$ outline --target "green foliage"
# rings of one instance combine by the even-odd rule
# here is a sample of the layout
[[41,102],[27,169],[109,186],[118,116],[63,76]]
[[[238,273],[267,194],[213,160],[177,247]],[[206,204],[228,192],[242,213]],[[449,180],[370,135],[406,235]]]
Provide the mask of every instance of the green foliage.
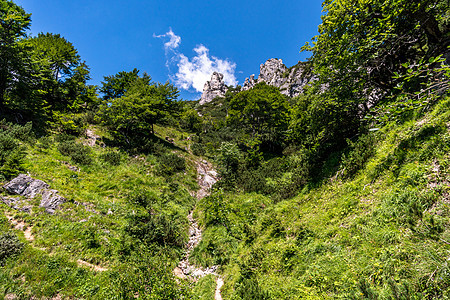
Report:
[[355,142],[347,140],[349,146],[348,148],[348,152],[343,154],[341,159],[340,174],[344,177],[351,177],[355,175],[357,171],[363,168],[368,159],[372,156],[375,152],[376,139],[374,134],[368,134],[359,137]]
[[374,93],[380,94],[380,88],[388,92],[395,86],[396,80],[391,76],[395,72],[403,73],[408,70],[401,67],[405,63],[416,63],[422,58],[427,59],[444,53],[449,45],[449,40],[446,34],[449,28],[448,7],[446,0],[421,1],[407,2],[398,0],[389,2],[381,1],[337,1],[327,0],[323,2],[324,12],[319,30],[319,35],[314,38],[314,47],[303,47],[313,51],[314,70],[319,74],[322,83],[326,83],[330,92],[340,98],[344,97],[356,103],[365,103],[367,98]]
[[80,164],[83,165],[87,165],[91,164],[93,160],[91,156],[90,155],[91,151],[89,147],[81,144],[77,143],[74,141],[68,140],[70,141],[66,141],[59,143],[58,147],[57,147],[61,154],[65,155],[70,157],[74,163]]
[[165,154],[160,157],[159,164],[159,173],[168,176],[170,176],[178,172],[184,171],[186,168],[186,161],[184,157],[181,157],[173,153],[168,153],[170,154]]
[[113,151],[110,151],[103,153],[98,157],[105,162],[110,164],[114,166],[116,166],[120,165],[122,158],[121,154],[118,152]]
[[82,116],[73,114],[62,113],[55,111],[53,113],[53,118],[55,126],[59,129],[60,132],[64,133],[69,135],[78,136],[85,132],[87,124],[83,123]]
[[191,146],[192,153],[197,156],[204,156],[206,153],[206,151],[203,145],[199,143],[193,143]]
[[101,117],[103,122],[117,141],[123,144],[131,146],[140,144],[143,138],[148,138],[154,136],[154,124],[162,122],[167,118],[177,115],[179,110],[179,103],[176,102],[178,95],[178,90],[172,85],[168,83],[164,84],[151,83],[149,77],[144,76],[135,81],[123,97],[119,98],[113,99],[109,103],[105,103],[101,109]]
[[127,224],[124,229],[126,234],[148,245],[155,243],[161,246],[182,247],[185,240],[185,224],[182,220],[182,217],[175,211],[171,211],[163,210],[160,206],[163,200],[157,197],[156,195],[144,190],[139,190],[132,193],[128,196],[128,201],[140,209],[135,210],[127,215]]
[[25,147],[20,142],[32,141],[32,131],[31,133],[32,124],[28,123],[22,126],[17,124],[8,123],[4,120],[0,122],[0,179],[8,179],[19,174],[20,172],[24,170],[23,165],[24,159],[26,155]]
[[243,129],[253,136],[258,135],[262,141],[270,142],[274,144],[278,143],[282,140],[284,131],[286,130],[289,119],[289,105],[285,96],[281,94],[277,88],[262,83],[249,90],[237,93],[230,101],[230,106],[228,122]]
[[82,61],[74,45],[58,34],[46,33],[40,33],[37,37],[30,38],[27,42],[32,49],[31,54],[36,71],[34,76],[40,79],[36,86],[32,87],[38,97],[42,99],[43,103],[50,106],[53,110],[63,110],[78,111],[96,102],[96,88],[86,84],[89,79],[89,69],[85,62]]
[[346,143],[346,138],[351,138],[357,133],[360,125],[360,118],[357,112],[357,107],[347,98],[335,98],[331,93],[324,93],[320,94],[318,90],[312,88],[308,93],[297,99],[293,107],[292,112],[291,121],[289,125],[289,136],[290,140],[309,149],[315,149],[319,157],[331,151],[342,149]]
[[0,265],[3,265],[6,259],[13,257],[19,254],[20,254],[23,249],[24,245],[22,242],[20,242],[17,236],[11,232],[7,232],[0,235]]
[[203,120],[195,109],[190,109],[188,108],[184,110],[185,111],[181,114],[180,123],[181,127],[191,132],[200,132],[202,128],[203,124]]
[[[102,83],[102,87],[98,90],[104,95],[102,99],[106,100],[118,98],[124,96],[127,91],[139,77],[139,72],[136,68],[129,72],[122,71],[114,75],[106,76],[105,75],[104,80]],[[144,72],[143,77],[146,81],[150,82],[150,77]]]
[[225,185],[233,183],[236,178],[239,167],[241,156],[240,151],[236,144],[223,142],[219,150],[219,154],[217,157],[217,164],[219,176],[223,179]]
[[450,66],[445,64],[444,59],[439,56],[425,61],[423,58],[413,64],[405,63],[401,66],[408,71],[401,73],[395,72],[394,78],[398,81],[394,94],[372,110],[365,118],[370,122],[378,125],[384,125],[390,122],[395,122],[399,123],[413,117],[418,118],[431,108],[437,101],[448,93],[450,85]]
[[3,108],[7,99],[6,99],[8,92],[13,91],[20,87],[23,82],[27,80],[27,73],[24,67],[24,62],[26,61],[25,46],[19,42],[26,36],[26,30],[29,29],[30,23],[30,18],[31,14],[27,14],[23,9],[12,1],[6,0],[2,0],[0,3],[0,86],[0,108]]

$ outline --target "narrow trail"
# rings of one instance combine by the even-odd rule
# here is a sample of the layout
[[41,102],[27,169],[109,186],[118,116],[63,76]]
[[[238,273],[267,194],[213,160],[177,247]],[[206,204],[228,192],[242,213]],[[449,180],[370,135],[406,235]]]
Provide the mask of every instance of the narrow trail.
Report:
[[[42,251],[48,252],[48,250],[44,248],[39,248],[34,245],[32,243],[35,239],[34,235],[32,233],[32,227],[27,224],[23,221],[21,221],[14,219],[14,217],[8,214],[5,214],[8,220],[14,228],[14,229],[18,230],[23,231],[25,239],[29,242],[32,247],[38,249]],[[92,270],[99,272],[107,271],[108,269],[100,266],[89,263],[80,259],[76,260],[78,266],[83,267],[87,267],[91,269]],[[51,253],[47,253],[51,256],[53,254]]]
[[[222,278],[216,273],[218,266],[213,266],[209,268],[205,269],[196,266],[190,263],[189,259],[193,250],[199,243],[201,241],[202,233],[196,221],[193,217],[193,212],[189,212],[188,219],[190,224],[189,233],[189,240],[186,246],[187,250],[185,255],[177,267],[174,271],[175,276],[182,278],[189,278],[196,280],[210,274],[217,276],[216,283],[215,300],[222,300],[220,289],[224,283]],[[209,195],[212,186],[217,180],[217,174],[211,163],[204,160],[202,161],[196,161],[197,171],[197,181],[200,187],[196,194],[196,198],[199,200]]]

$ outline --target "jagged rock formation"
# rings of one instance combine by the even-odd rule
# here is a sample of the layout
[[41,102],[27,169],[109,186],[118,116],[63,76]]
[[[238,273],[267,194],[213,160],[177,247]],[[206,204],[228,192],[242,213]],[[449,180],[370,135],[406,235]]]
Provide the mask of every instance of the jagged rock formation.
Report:
[[210,102],[215,98],[218,97],[223,97],[227,91],[229,89],[228,88],[223,80],[223,74],[216,72],[215,71],[212,75],[211,80],[205,83],[203,91],[200,102],[200,105]]
[[[283,63],[281,59],[272,58],[260,65],[260,74],[256,80],[255,75],[251,75],[248,79],[247,77],[241,90],[248,90],[252,88],[258,83],[265,82],[266,84],[274,86],[280,89],[281,93],[290,97],[295,97],[301,94],[305,85],[316,79],[307,73],[300,62],[296,65],[288,69]],[[205,83],[203,92],[200,101],[200,105],[210,102],[216,97],[224,97],[228,89],[223,80],[223,74],[216,72],[212,74],[211,80]]]
[[303,91],[304,86],[315,78],[310,76],[305,76],[305,71],[300,64],[300,63],[288,69],[283,63],[281,59],[275,59],[273,58],[268,60],[263,64],[260,65],[260,74],[256,80],[255,75],[251,75],[250,78],[246,78],[243,86],[243,90],[247,90],[252,88],[257,84],[262,82],[280,88],[281,93],[290,97],[295,97],[301,94]]
[[[34,198],[38,195],[42,196],[40,204],[48,213],[52,214],[60,205],[66,201],[65,197],[60,196],[58,191],[49,189],[49,185],[41,180],[34,179],[24,174],[21,174],[3,186],[8,193],[19,195],[30,199]],[[19,198],[11,197],[5,197],[0,199],[6,204],[15,209],[25,211],[29,211],[31,208],[27,200],[23,200]]]

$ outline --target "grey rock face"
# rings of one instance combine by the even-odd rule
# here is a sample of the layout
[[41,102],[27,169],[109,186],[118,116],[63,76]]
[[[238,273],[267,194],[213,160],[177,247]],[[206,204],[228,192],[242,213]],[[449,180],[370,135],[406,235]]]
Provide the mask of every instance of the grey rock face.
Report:
[[4,186],[4,187],[9,193],[21,195],[27,188],[33,180],[32,178],[24,174],[20,174],[19,176],[15,178],[5,185]]
[[66,201],[65,198],[59,195],[57,190],[51,190],[47,189],[43,191],[42,196],[42,201],[41,199],[40,207],[44,207],[48,213],[54,213],[54,211],[58,208],[60,204],[62,204]]
[[41,191],[49,188],[49,185],[44,182],[40,180],[38,180],[32,179],[31,183],[29,185],[23,192],[21,195],[22,195],[29,198],[33,198],[37,195],[40,194]]
[[246,79],[243,86],[243,90],[249,90],[259,83],[264,82],[269,85],[274,86],[280,89],[281,93],[290,97],[295,97],[301,94],[305,85],[314,80],[316,78],[305,76],[303,68],[299,65],[289,68],[284,65],[281,59],[268,59],[265,63],[260,65],[260,74],[256,80],[253,75]]
[[28,202],[20,199],[20,197],[0,197],[0,201],[1,201],[12,208],[16,210],[26,212],[30,212],[32,207]]
[[[58,207],[58,206],[66,201],[64,197],[60,196],[58,191],[54,190],[50,190],[48,184],[40,180],[34,179],[24,174],[20,174],[20,175],[9,182],[4,187],[9,193],[18,195],[26,197],[29,199],[35,198],[38,195],[42,195],[40,206],[45,208],[47,212],[52,214]],[[17,205],[19,199],[13,198],[2,198],[3,202],[12,207],[16,209],[19,209]],[[26,206],[28,212],[32,206]],[[26,200],[20,201],[21,203],[25,201],[26,203]]]
[[212,75],[211,80],[205,83],[203,91],[200,102],[200,105],[210,102],[215,98],[218,97],[224,97],[228,89],[223,80],[223,74],[216,72],[215,71]]

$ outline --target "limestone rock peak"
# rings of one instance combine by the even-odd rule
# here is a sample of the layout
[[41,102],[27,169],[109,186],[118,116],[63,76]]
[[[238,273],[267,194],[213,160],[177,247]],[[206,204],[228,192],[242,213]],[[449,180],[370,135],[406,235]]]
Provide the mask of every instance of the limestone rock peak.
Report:
[[211,77],[211,80],[205,83],[203,91],[200,102],[200,106],[211,101],[215,98],[218,97],[224,97],[228,89],[223,79],[223,74],[216,72],[214,72]]

